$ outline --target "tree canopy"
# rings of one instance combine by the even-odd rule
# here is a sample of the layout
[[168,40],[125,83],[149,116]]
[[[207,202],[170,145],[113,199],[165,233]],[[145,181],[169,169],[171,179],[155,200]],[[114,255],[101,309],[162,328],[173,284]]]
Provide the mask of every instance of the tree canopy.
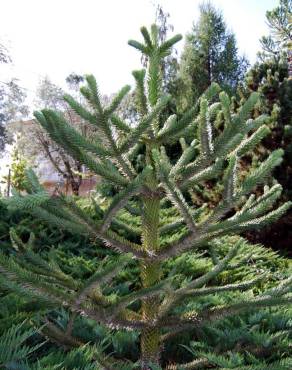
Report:
[[183,107],[191,105],[213,81],[219,83],[222,88],[229,93],[234,92],[238,82],[243,79],[248,63],[245,57],[239,56],[235,35],[228,29],[221,12],[214,7],[211,3],[207,2],[200,5],[200,16],[198,22],[194,23],[192,31],[188,34],[182,54],[180,66],[180,79],[182,94],[185,98],[181,102]]

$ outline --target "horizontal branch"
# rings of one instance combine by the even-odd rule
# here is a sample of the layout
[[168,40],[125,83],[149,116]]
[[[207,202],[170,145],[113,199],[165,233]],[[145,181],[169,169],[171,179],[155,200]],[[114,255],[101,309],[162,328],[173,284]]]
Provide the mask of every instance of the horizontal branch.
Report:
[[183,364],[169,365],[166,368],[166,370],[193,370],[206,369],[206,366],[210,364],[209,360],[207,359],[202,358],[200,359],[196,359],[188,363]]
[[[182,226],[185,225],[185,220],[182,218],[180,218],[175,221],[162,226],[159,229],[160,235],[163,235],[173,231]],[[195,210],[191,210],[191,214],[193,219],[195,220],[208,208],[207,204],[204,204],[203,206]]]
[[144,288],[125,296],[120,298],[114,305],[113,308],[115,312],[115,316],[123,309],[125,308],[135,301],[147,298],[161,294],[165,291],[166,286],[170,286],[169,285],[170,282],[169,279],[162,281],[152,286]]
[[244,291],[252,287],[262,280],[263,280],[266,275],[262,275],[254,279],[245,282],[234,284],[228,284],[224,286],[214,286],[198,289],[193,289],[187,290],[183,293],[184,297],[190,296],[191,297],[197,297],[206,295],[215,294],[222,292],[238,290]]
[[[158,316],[158,320],[163,320],[163,319],[171,309],[173,307],[178,304],[181,300],[191,295],[196,296],[207,294],[215,293],[221,289],[223,290],[234,290],[239,289],[240,284],[228,285],[229,289],[224,287],[214,287],[199,289],[195,289],[201,287],[212,279],[220,274],[226,268],[228,264],[237,253],[241,245],[240,239],[229,251],[227,255],[211,270],[202,276],[190,282],[187,286],[170,293],[169,297],[167,297],[160,307],[160,311]],[[245,285],[241,284],[241,288]],[[246,290],[249,285],[248,283]]]
[[205,325],[218,320],[237,314],[239,314],[261,307],[263,308],[270,307],[281,305],[290,305],[292,302],[292,297],[267,297],[263,296],[255,299],[241,302],[230,305],[225,307],[213,308],[206,311],[201,315],[198,313],[190,313],[188,317],[180,319],[176,317],[168,317],[162,322],[161,322],[160,326],[165,329],[171,330],[171,332],[166,334],[162,337],[162,342],[170,338],[180,332],[184,331],[197,329]]

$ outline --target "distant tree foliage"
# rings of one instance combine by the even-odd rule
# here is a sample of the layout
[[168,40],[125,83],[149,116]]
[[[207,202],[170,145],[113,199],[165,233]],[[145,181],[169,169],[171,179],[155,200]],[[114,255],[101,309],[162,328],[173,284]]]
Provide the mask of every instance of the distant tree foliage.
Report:
[[261,43],[263,50],[259,55],[262,59],[273,56],[280,57],[284,50],[291,49],[292,45],[292,0],[280,0],[279,6],[272,10],[266,12],[267,23],[270,29],[271,34],[267,36],[262,36]]
[[292,14],[292,0],[281,0],[279,6],[272,10],[266,12],[267,23],[270,29],[270,34],[261,38],[262,50],[258,55],[259,59],[247,74],[244,86],[239,89],[241,94],[244,96],[243,101],[254,91],[260,92],[260,104],[258,105],[256,114],[263,113],[268,114],[272,116],[272,121],[270,125],[272,130],[271,135],[264,142],[265,148],[269,151],[273,150],[279,146],[285,149],[284,161],[277,171],[277,177],[285,189],[285,194],[291,197],[292,181],[291,171],[292,165],[292,83],[291,74],[289,77],[289,69],[291,69],[291,63],[288,55],[292,40],[292,28],[291,24]]
[[[20,119],[28,114],[28,107],[29,106],[25,105],[26,93],[23,88],[20,87],[17,79],[13,78],[8,81],[0,81],[0,151],[3,151],[5,147],[5,144],[11,142],[12,138],[7,131],[6,124],[11,121]],[[8,50],[4,45],[0,44],[0,64],[6,64],[11,63],[12,60],[9,54]]]
[[1,44],[0,45],[0,63],[9,63],[11,62],[11,58],[9,54],[9,52],[5,45]]
[[47,76],[46,76],[41,79],[40,79],[36,92],[36,97],[34,103],[37,108],[42,105],[48,108],[60,110],[63,110],[65,106],[63,99],[64,92],[62,88],[53,83],[49,77]]
[[78,85],[82,82],[84,82],[84,78],[83,76],[78,74],[74,72],[72,72],[67,76],[65,80],[66,80],[67,84],[71,85],[72,87]]
[[[258,54],[258,60],[247,73],[244,83],[239,87],[238,91],[241,98],[240,105],[244,103],[252,93],[258,92],[260,97],[259,102],[254,112],[255,117],[260,114],[267,114],[271,117],[269,125],[271,132],[263,141],[260,151],[250,153],[250,158],[255,161],[266,156],[272,151],[280,147],[284,149],[284,159],[280,166],[274,171],[274,175],[283,187],[283,193],[281,198],[281,202],[292,199],[292,87],[291,55],[289,58],[289,49],[291,51],[291,32],[292,4],[291,0],[280,0],[279,6],[272,10],[266,13],[267,23],[270,29],[270,33],[261,39],[262,49]],[[275,246],[275,248],[284,250],[291,254],[291,248],[290,243],[292,236],[292,215],[291,210],[275,224],[258,232],[254,232],[248,235],[249,239],[253,241],[261,242],[268,246]]]
[[197,23],[194,24],[192,30],[187,36],[186,42],[182,54],[180,68],[181,96],[185,97],[181,102],[183,108],[192,104],[212,82],[216,82],[220,84],[224,90],[231,93],[236,89],[238,82],[242,80],[247,69],[248,63],[246,58],[239,56],[234,33],[228,30],[221,12],[209,3],[203,3],[200,7],[200,17]]
[[11,165],[11,184],[13,188],[19,191],[24,191],[25,189],[25,172],[27,168],[27,162],[19,153],[17,149],[13,151],[13,155],[12,157],[13,161]]
[[[71,188],[73,194],[78,195],[80,187],[82,183],[82,166],[79,161],[75,160],[58,145],[52,141],[45,131],[38,124],[31,124],[27,130],[25,127],[21,130],[21,137],[18,143],[19,149],[24,156],[29,159],[32,165],[37,165],[40,159],[46,159],[52,166],[60,177],[65,182],[66,188]],[[48,109],[54,109],[60,112],[65,112],[67,118],[71,125],[82,131],[85,135],[86,129],[81,120],[77,118],[64,101],[63,97],[65,93],[63,89],[53,83],[47,75],[40,82],[37,91],[37,95],[35,101],[36,106],[44,106]],[[71,74],[66,80],[69,86],[72,87],[81,81],[81,76]],[[78,76],[78,80],[74,77]]]

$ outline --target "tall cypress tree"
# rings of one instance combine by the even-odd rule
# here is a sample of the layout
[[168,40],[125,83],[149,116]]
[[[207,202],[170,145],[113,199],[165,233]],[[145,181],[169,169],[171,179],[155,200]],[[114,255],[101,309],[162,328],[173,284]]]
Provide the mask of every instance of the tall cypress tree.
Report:
[[[264,115],[250,120],[250,114],[258,100],[258,93],[253,93],[236,114],[232,114],[229,96],[213,83],[198,100],[196,104],[179,119],[171,114],[160,128],[159,121],[170,98],[162,91],[162,61],[170,52],[172,46],[182,38],[179,34],[159,44],[157,27],[153,25],[150,32],[142,27],[143,43],[131,40],[129,44],[148,57],[148,69],[133,72],[137,87],[137,105],[140,117],[135,127],[130,127],[115,113],[121,101],[130,90],[130,86],[123,87],[108,106],[102,105],[96,81],[93,76],[86,76],[87,85],[79,89],[90,105],[90,109],[84,107],[68,95],[64,98],[76,112],[96,128],[98,134],[89,141],[68,124],[62,115],[48,108],[35,113],[36,119],[55,141],[87,167],[120,189],[105,209],[95,202],[96,220],[92,219],[72,198],[48,194],[40,185],[31,170],[27,174],[27,195],[17,194],[10,200],[10,206],[28,210],[37,217],[61,228],[99,239],[108,247],[121,255],[102,267],[85,283],[68,276],[55,264],[44,261],[12,233],[12,239],[23,253],[19,260],[12,260],[2,255],[0,259],[1,286],[46,303],[48,307],[65,307],[72,312],[72,320],[78,315],[86,316],[100,324],[117,329],[136,330],[140,332],[140,352],[139,368],[146,370],[159,367],[163,342],[182,331],[201,331],[205,324],[255,308],[291,303],[291,278],[280,282],[277,287],[250,297],[194,312],[186,307],[185,313],[177,313],[176,308],[191,298],[207,297],[223,291],[242,291],[256,285],[264,277],[221,286],[208,285],[225,270],[235,268],[234,258],[238,255],[239,263],[246,263],[240,255],[243,244],[241,238],[221,256],[207,244],[218,237],[259,227],[275,220],[287,211],[291,202],[271,210],[281,193],[281,186],[273,182],[263,188],[261,195],[250,194],[256,187],[264,184],[273,168],[281,163],[283,151],[277,150],[243,179],[238,178],[238,160],[269,133]],[[164,277],[162,267],[166,261],[192,250],[208,251],[213,257],[213,267],[181,284],[174,277],[174,272]],[[224,187],[221,199],[213,210],[197,209],[184,198],[184,191],[199,183],[219,177],[223,178]],[[140,274],[140,285],[129,294],[109,294],[105,287],[131,261],[135,262]],[[183,153],[175,164],[171,164],[164,148],[168,143],[187,137],[194,137],[197,131],[198,140],[193,140],[189,147],[182,139]],[[72,321],[64,332],[52,324],[48,323],[47,330],[56,340],[69,346],[81,346],[80,340],[72,337]],[[139,142],[146,146],[146,164],[138,174],[130,164]],[[116,365],[112,356],[103,356],[97,351],[94,356],[102,369],[131,369],[131,363]],[[216,134],[213,117],[221,110],[224,117],[224,129]],[[121,217],[122,208],[138,220],[135,226],[130,221],[126,224]],[[176,368],[195,368],[196,359],[191,364],[179,365]],[[116,131],[124,133],[119,140],[114,139]],[[170,223],[166,215],[175,212]]]
[[[200,5],[200,17],[197,23],[195,23],[191,32],[187,35],[187,39],[182,54],[180,66],[180,77],[179,82],[182,90],[181,103],[183,107],[191,105],[213,82],[219,83],[222,88],[229,93],[234,92],[239,81],[243,79],[248,63],[244,57],[240,57],[237,50],[235,35],[227,29],[222,13],[216,9],[213,5],[208,2]],[[187,88],[188,94],[184,94]]]

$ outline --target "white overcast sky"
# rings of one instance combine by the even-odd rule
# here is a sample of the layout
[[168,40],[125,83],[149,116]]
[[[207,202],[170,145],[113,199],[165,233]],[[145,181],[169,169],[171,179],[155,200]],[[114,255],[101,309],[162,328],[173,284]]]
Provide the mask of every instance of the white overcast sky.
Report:
[[[13,60],[13,65],[9,67],[0,66],[0,81],[6,80],[10,76],[18,77],[22,87],[26,88],[31,97],[41,76],[48,75],[56,84],[64,86],[65,77],[72,71],[82,74],[93,73],[96,77],[103,93],[111,93],[116,91],[125,84],[132,83],[131,71],[140,67],[140,57],[138,52],[126,45],[129,38],[140,39],[139,29],[143,25],[147,26],[153,23],[155,8],[153,0],[0,0],[1,10],[0,33],[0,40],[9,46]],[[265,22],[265,12],[278,5],[278,0],[212,0],[213,4],[222,10],[227,24],[235,32],[240,52],[245,54],[251,62],[255,61],[257,52],[260,47],[259,38],[269,31]],[[201,1],[197,0],[160,0],[164,10],[171,14],[170,23],[174,25],[174,32],[185,35],[191,28],[194,21],[198,19],[198,6]]]

